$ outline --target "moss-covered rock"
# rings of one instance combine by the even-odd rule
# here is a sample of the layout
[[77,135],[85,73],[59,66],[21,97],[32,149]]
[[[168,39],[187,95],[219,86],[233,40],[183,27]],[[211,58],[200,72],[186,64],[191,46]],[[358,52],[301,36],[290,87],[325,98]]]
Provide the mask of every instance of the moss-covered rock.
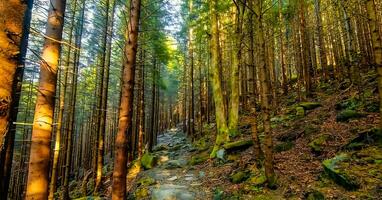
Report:
[[298,104],[300,108],[301,107],[302,107],[306,110],[312,110],[322,106],[320,103],[316,102],[302,102]]
[[325,197],[320,191],[314,190],[312,191],[311,191],[305,194],[304,196],[306,200],[325,200]]
[[168,145],[164,144],[160,144],[162,145],[155,146],[153,150],[154,152],[159,151],[169,150],[169,149]]
[[319,136],[309,143],[308,145],[311,149],[313,152],[318,153],[322,152],[323,148],[323,146],[327,143],[325,142],[329,139],[329,135],[321,135]]
[[366,116],[366,114],[358,112],[359,111],[351,110],[346,110],[342,111],[337,115],[336,120],[339,122],[347,122],[352,119],[357,119],[362,118]]
[[248,171],[240,171],[238,172],[237,172],[231,175],[230,178],[231,182],[236,184],[239,183],[243,182],[248,179],[250,175]]
[[156,184],[156,180],[150,177],[144,177],[140,179],[137,181],[138,186],[145,186],[143,187],[150,186]]
[[355,177],[350,175],[343,170],[341,169],[340,165],[341,163],[350,159],[349,155],[345,153],[343,153],[331,159],[326,160],[323,162],[323,166],[325,171],[329,176],[332,179],[338,184],[344,187],[345,189],[350,190],[354,190],[359,188],[359,184]]
[[349,143],[345,145],[345,149],[352,150],[358,150],[366,146],[367,145],[374,144],[378,146],[382,147],[382,131],[379,129],[374,129],[376,128],[360,132],[356,138],[352,139]]
[[134,193],[135,198],[138,199],[143,199],[148,197],[149,195],[149,190],[146,188],[138,188]]
[[141,160],[141,164],[143,167],[143,168],[147,170],[148,169],[153,169],[151,168],[155,167],[157,160],[157,158],[153,155],[149,153],[145,153],[142,157]]
[[223,148],[228,151],[243,150],[247,149],[248,148],[254,144],[253,140],[251,139],[249,140],[241,140],[233,142],[230,142],[223,145]]
[[194,166],[192,165],[197,165],[206,161],[209,159],[209,155],[205,153],[201,153],[203,154],[197,154],[199,155],[192,156],[188,163],[188,164]]
[[293,148],[295,144],[294,143],[290,141],[288,141],[280,143],[276,145],[275,144],[274,151],[279,153],[280,152],[287,151]]
[[267,181],[267,179],[264,173],[259,173],[258,175],[252,176],[251,176],[246,182],[254,186],[260,186],[264,185]]
[[296,116],[299,118],[303,118],[305,115],[305,109],[302,107],[298,106],[297,108],[296,106]]

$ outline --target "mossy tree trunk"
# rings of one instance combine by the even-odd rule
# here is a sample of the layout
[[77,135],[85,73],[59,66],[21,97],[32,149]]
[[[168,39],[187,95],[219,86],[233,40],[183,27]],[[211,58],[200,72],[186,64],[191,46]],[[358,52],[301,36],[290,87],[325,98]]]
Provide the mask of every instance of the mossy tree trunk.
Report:
[[216,141],[212,152],[210,156],[212,158],[216,157],[216,153],[219,149],[222,144],[229,140],[228,129],[226,118],[226,113],[225,109],[222,89],[220,75],[220,71],[219,50],[220,46],[219,41],[218,15],[217,6],[217,0],[212,0],[210,3],[211,26],[212,32],[211,37],[211,74],[214,102],[215,100],[215,115],[217,128],[217,132]]

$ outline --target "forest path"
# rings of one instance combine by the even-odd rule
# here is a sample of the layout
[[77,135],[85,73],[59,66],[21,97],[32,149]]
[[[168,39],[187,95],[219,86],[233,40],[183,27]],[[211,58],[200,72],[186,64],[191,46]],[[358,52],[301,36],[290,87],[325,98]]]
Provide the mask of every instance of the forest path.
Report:
[[158,145],[154,148],[153,153],[157,158],[158,162],[157,166],[151,169],[143,171],[139,174],[135,192],[135,196],[139,196],[139,191],[144,193],[149,192],[147,199],[164,200],[182,200],[205,199],[212,195],[207,188],[200,180],[205,176],[205,172],[198,170],[194,167],[188,165],[188,161],[191,157],[191,153],[196,150],[192,145],[190,141],[183,132],[178,129],[172,129],[158,136]]

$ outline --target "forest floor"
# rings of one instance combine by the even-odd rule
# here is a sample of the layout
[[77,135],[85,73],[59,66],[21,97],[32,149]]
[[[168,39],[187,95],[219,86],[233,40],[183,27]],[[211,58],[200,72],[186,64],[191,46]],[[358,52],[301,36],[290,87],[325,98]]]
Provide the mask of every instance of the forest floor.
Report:
[[[156,167],[141,172],[131,181],[130,190],[130,198],[135,199],[254,199],[262,200],[281,199],[382,199],[382,137],[380,132],[375,130],[379,120],[375,74],[363,76],[363,90],[360,94],[357,89],[348,82],[326,84],[318,87],[307,105],[295,102],[296,94],[292,93],[279,99],[278,112],[272,120],[274,143],[275,169],[278,179],[278,187],[272,190],[267,188],[264,176],[264,170],[257,167],[251,142],[252,127],[254,116],[248,113],[242,113],[240,121],[240,134],[231,138],[231,143],[223,150],[218,153],[218,159],[209,159],[209,154],[214,141],[213,135],[215,128],[213,124],[203,127],[203,136],[196,141],[192,143],[177,129],[171,130],[159,137],[159,144],[150,155],[158,159]],[[264,137],[261,124],[258,125],[259,133],[261,142]]]

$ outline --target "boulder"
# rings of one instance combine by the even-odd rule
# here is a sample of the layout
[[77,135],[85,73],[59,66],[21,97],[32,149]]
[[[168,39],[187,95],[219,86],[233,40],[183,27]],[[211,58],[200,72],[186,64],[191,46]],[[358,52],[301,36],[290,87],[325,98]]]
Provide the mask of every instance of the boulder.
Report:
[[302,102],[297,105],[300,107],[302,107],[306,110],[312,110],[322,106],[320,103],[316,102]]
[[166,163],[164,168],[167,169],[171,169],[182,168],[184,166],[184,162],[183,164],[180,160],[171,160],[167,162]]
[[274,150],[276,152],[280,152],[287,151],[293,148],[295,144],[294,143],[290,141],[285,141],[287,142],[278,143],[280,144],[275,145]]
[[382,131],[379,129],[374,129],[376,128],[360,132],[357,137],[353,139],[347,144],[346,144],[344,148],[350,150],[357,150],[361,149],[367,145],[371,144],[375,144],[378,146],[382,147]]
[[304,196],[306,200],[325,200],[325,199],[324,195],[320,192],[316,190],[312,190],[314,191],[307,192]]
[[323,146],[327,143],[325,142],[329,139],[329,135],[321,135],[319,136],[308,144],[308,145],[314,153],[321,153],[323,149]]
[[152,200],[172,200],[176,199],[185,200],[193,200],[196,198],[195,197],[194,193],[190,192],[187,188],[186,186],[175,185],[169,184],[164,184],[166,185],[162,185],[152,191]]
[[225,143],[223,146],[223,148],[227,151],[244,150],[248,148],[254,144],[253,140],[251,139],[249,140],[241,140],[233,142]]
[[144,177],[140,179],[139,179],[137,183],[139,187],[140,186],[146,186],[144,187],[149,186],[156,184],[156,180],[150,177]]
[[237,184],[243,182],[248,179],[250,175],[248,171],[241,171],[237,172],[231,175],[230,178],[231,182]]
[[192,158],[189,161],[189,165],[197,165],[206,161],[209,159],[209,155],[204,153],[201,154],[190,157]]
[[365,113],[361,113],[354,110],[345,110],[343,111],[342,111],[338,114],[336,118],[337,122],[347,122],[352,119],[357,119],[365,117],[366,115]]
[[162,145],[155,146],[153,150],[154,152],[166,150],[170,150],[169,149],[168,145],[164,144],[160,144]]
[[345,162],[349,160],[350,156],[345,153],[343,153],[333,158],[323,161],[323,166],[325,171],[333,181],[342,186],[346,189],[349,190],[355,190],[359,188],[359,184],[355,177],[350,175],[344,171],[341,167],[341,162]]
[[135,198],[138,199],[143,199],[148,197],[149,195],[149,190],[146,188],[138,188],[134,193]]
[[157,160],[157,158],[153,155],[149,153],[145,153],[142,157],[141,160],[141,164],[143,167],[143,168],[147,170],[148,169],[153,169],[151,168],[155,167]]

